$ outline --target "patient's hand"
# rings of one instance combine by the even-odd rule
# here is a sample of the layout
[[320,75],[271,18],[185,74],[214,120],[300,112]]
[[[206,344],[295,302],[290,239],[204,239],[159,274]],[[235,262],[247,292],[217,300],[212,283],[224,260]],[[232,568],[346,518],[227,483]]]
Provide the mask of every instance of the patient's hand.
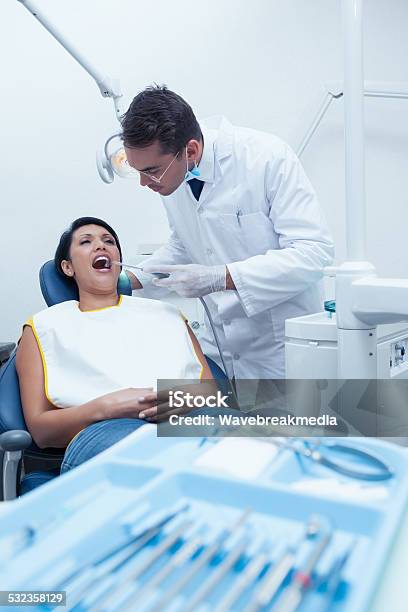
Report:
[[[169,398],[169,389],[163,391],[151,393],[147,393],[145,397],[140,399],[140,403],[143,408],[140,414],[140,418],[145,418],[148,422],[158,423],[167,421],[171,415],[175,414],[179,415],[189,413],[193,408],[185,406],[178,408],[170,407],[168,402]],[[173,391],[180,390],[191,395],[206,396],[216,394],[218,388],[216,382],[212,380],[203,380],[199,383],[178,386],[172,389]]]
[[[137,418],[140,412],[147,407],[151,407],[157,404],[157,395],[150,386],[149,388],[132,388],[122,389],[105,395],[101,397],[102,409],[102,420],[120,418]],[[146,396],[151,397],[150,401],[145,399]]]

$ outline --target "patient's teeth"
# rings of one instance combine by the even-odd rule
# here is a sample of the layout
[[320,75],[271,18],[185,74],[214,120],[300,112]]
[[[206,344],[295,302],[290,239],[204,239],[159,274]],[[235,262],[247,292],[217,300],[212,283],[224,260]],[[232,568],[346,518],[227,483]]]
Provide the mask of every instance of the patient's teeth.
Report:
[[95,269],[99,269],[110,268],[110,262],[108,257],[103,256],[96,258],[92,265]]

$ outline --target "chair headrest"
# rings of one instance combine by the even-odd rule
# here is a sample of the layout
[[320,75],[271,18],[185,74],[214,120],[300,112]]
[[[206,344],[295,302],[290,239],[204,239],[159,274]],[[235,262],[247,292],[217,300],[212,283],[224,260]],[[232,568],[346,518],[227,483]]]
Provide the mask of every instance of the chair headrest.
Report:
[[51,306],[65,301],[74,300],[78,300],[78,290],[75,284],[71,283],[68,279],[66,280],[58,273],[53,260],[51,260],[43,264],[40,270],[39,275],[40,287],[47,306]]
[[[70,282],[68,278],[64,279],[58,272],[52,259],[43,264],[40,270],[39,275],[40,287],[45,301],[48,306],[71,300],[78,300],[78,290],[76,285]],[[118,294],[131,295],[132,293],[131,284],[126,274],[122,271],[118,280]]]

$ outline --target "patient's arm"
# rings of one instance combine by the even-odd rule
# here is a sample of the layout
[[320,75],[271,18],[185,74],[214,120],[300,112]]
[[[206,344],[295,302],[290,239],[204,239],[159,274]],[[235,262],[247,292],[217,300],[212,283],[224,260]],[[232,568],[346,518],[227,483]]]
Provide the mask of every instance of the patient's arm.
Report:
[[19,345],[16,358],[16,364],[19,381],[21,398],[25,420],[35,442],[40,448],[53,447],[64,448],[75,435],[93,422],[112,418],[131,417],[137,417],[142,407],[137,401],[152,389],[125,389],[99,397],[82,405],[60,409],[50,403],[45,394],[44,375],[41,357],[37,343],[31,328],[26,325]]

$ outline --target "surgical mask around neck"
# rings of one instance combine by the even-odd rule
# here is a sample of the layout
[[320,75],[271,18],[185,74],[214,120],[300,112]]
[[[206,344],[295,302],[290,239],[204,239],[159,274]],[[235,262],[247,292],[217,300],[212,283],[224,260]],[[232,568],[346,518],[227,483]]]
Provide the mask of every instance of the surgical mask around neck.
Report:
[[189,171],[188,164],[188,159],[187,146],[186,148],[186,171],[184,179],[186,182],[195,178],[198,178],[201,174],[196,162],[195,160],[194,165],[194,167],[190,170]]

